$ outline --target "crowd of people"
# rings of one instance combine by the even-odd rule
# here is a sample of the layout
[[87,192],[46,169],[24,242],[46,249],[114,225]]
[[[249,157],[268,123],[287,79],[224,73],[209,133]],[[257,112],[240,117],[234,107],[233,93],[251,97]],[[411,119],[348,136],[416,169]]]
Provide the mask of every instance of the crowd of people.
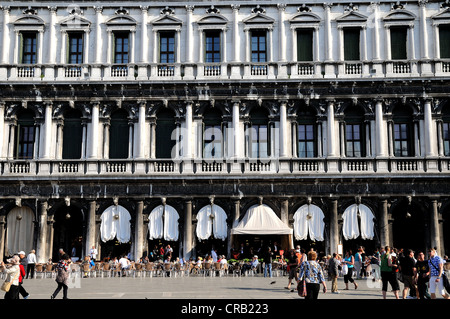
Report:
[[[303,292],[298,294],[307,299],[317,299],[322,285],[324,294],[327,292],[326,280],[331,281],[331,293],[338,294],[338,278],[343,277],[345,290],[349,290],[349,284],[358,289],[357,279],[365,279],[381,283],[382,297],[386,299],[389,284],[396,299],[435,299],[438,293],[445,299],[450,299],[449,292],[444,285],[445,272],[450,272],[450,262],[447,256],[439,257],[435,248],[429,250],[417,252],[389,247],[377,248],[370,254],[366,253],[364,247],[359,247],[354,254],[350,249],[342,255],[336,253],[326,256],[311,249],[307,252],[299,246],[286,253],[275,244],[259,250],[259,256],[255,254],[245,261],[239,261],[239,275],[244,275],[250,271],[263,273],[264,277],[273,277],[272,265],[275,264],[287,277],[288,282],[285,288],[293,292],[305,283]],[[135,263],[143,264],[152,263],[159,264],[162,270],[164,264],[187,266],[190,273],[200,273],[208,264],[220,263],[222,269],[228,272],[230,260],[213,248],[209,254],[186,260],[179,257],[173,258],[173,249],[168,245],[157,247],[134,262],[131,253],[108,259],[111,270],[120,269],[119,275],[124,277]],[[7,264],[1,262],[1,266],[6,275],[6,282],[11,284],[9,289],[5,294],[5,299],[26,299],[30,296],[23,285],[23,279],[34,278],[36,271],[36,258],[35,251],[31,250],[28,255],[22,250],[7,260]],[[72,262],[71,257],[60,248],[59,255],[59,262],[54,264],[51,259],[47,262],[53,266],[56,273],[57,288],[51,296],[52,300],[63,290],[63,299],[67,298],[69,269]],[[93,247],[81,263],[83,276],[88,277],[87,272],[95,267],[98,255],[97,248]],[[231,254],[233,258],[245,257],[242,247]]]

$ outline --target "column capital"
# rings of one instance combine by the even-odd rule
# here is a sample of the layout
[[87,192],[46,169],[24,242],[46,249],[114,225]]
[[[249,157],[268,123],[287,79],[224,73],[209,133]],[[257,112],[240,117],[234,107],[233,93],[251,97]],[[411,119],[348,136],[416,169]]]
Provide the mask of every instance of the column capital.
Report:
[[231,4],[231,6],[232,10],[237,12],[238,11],[240,10],[240,4]]

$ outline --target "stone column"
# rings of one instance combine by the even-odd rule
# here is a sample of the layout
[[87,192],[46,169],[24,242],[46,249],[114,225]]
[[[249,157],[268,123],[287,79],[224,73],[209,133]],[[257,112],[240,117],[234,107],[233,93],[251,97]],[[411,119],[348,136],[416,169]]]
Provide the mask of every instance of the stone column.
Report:
[[95,35],[96,33],[95,40],[96,50],[94,63],[99,64],[102,62],[102,32],[101,27],[102,19],[101,17],[103,8],[101,7],[95,7],[96,16],[95,27]]
[[278,55],[279,55],[278,59],[281,63],[286,61],[286,41],[285,28],[284,21],[285,17],[286,5],[285,3],[281,3],[277,4],[279,15],[279,40]]
[[8,64],[9,62],[9,55],[10,41],[9,26],[10,8],[9,6],[5,6],[1,8],[3,12],[2,31],[2,41],[1,60],[1,64]]
[[184,249],[183,252],[183,256],[184,260],[189,260],[189,258],[193,257],[194,253],[193,249],[193,245],[192,220],[192,200],[190,199],[186,199],[184,203],[184,232],[183,245]]
[[442,257],[444,252],[441,245],[440,236],[439,217],[438,198],[430,198],[431,200],[430,224],[431,238],[431,247],[436,247],[437,249],[437,253]]
[[332,34],[331,19],[330,11],[332,4],[326,3],[323,4],[324,7],[325,13],[325,51],[326,49],[325,59],[326,63],[333,60],[332,42],[333,38]]
[[284,100],[280,102],[280,131],[279,135],[280,139],[280,152],[279,156],[280,158],[284,158],[288,156],[288,142],[287,144],[288,137],[288,133],[287,112],[287,102],[288,101]]
[[89,158],[94,159],[98,158],[99,132],[99,102],[92,102],[91,127],[91,132],[89,140],[90,144]]
[[36,252],[37,262],[40,263],[44,263],[48,260],[47,255],[46,247],[47,239],[47,213],[48,205],[46,201],[40,203],[40,209],[39,230],[37,246]]
[[186,39],[185,46],[186,44],[186,62],[189,63],[193,63],[193,50],[194,46],[193,39],[193,34],[192,17],[194,9],[194,5],[186,5]]
[[148,6],[141,6],[141,39],[140,43],[141,47],[141,55],[140,59],[141,63],[147,63],[148,61],[148,37],[147,28]]
[[328,148],[328,152],[327,156],[330,157],[335,157],[336,155],[336,133],[335,126],[334,105],[334,101],[330,100],[328,101],[327,118],[327,132]]
[[234,51],[233,58],[233,62],[240,62],[240,39],[241,39],[239,31],[239,19],[238,14],[240,7],[240,5],[231,5],[233,13],[233,47]]
[[146,103],[144,101],[139,103],[138,127],[136,131],[137,134],[136,139],[136,152],[135,157],[138,159],[144,159],[145,157],[145,148],[147,144],[146,133],[145,111],[146,107]]
[[329,238],[330,236],[329,246],[329,250],[328,254],[338,253],[339,236],[338,217],[338,200],[337,198],[333,198],[331,199],[330,220],[330,226],[329,224],[330,231]]
[[138,260],[143,254],[143,249],[145,237],[144,228],[144,221],[143,216],[144,202],[142,201],[137,201],[136,204],[135,230],[135,236],[134,243],[135,241],[134,250],[135,248],[134,253],[135,260]]
[[388,200],[385,198],[381,198],[380,201],[379,211],[380,221],[379,225],[380,229],[380,247],[384,247],[391,244],[389,239],[390,235],[389,229],[390,225],[389,226],[388,211]]
[[86,232],[85,249],[85,253],[89,252],[92,246],[96,246],[97,248],[96,241],[96,210],[96,206],[97,204],[95,200],[91,200],[90,202],[89,200],[89,207],[86,220]]
[[42,152],[42,156],[40,156],[44,159],[49,159],[50,157],[50,151],[52,140],[52,102],[46,102],[45,105],[45,109],[44,130],[44,134]]
[[383,109],[382,100],[376,100],[375,111],[375,120],[376,124],[375,128],[376,140],[376,156],[379,157],[386,157],[387,155],[386,134],[386,128],[383,116]]
[[232,198],[233,205],[233,209],[231,219],[229,230],[228,243],[228,254],[227,259],[231,258],[231,250],[233,247],[234,242],[233,241],[233,237],[231,234],[231,229],[235,227],[239,222],[240,214],[240,199],[238,198]]
[[48,52],[48,63],[51,64],[55,64],[56,62],[56,51],[57,50],[53,49],[57,47],[57,40],[55,28],[56,21],[57,17],[56,18],[57,8],[55,7],[49,7],[50,14],[49,35],[49,40],[50,38],[49,44],[47,48]]
[[428,157],[432,157],[436,156],[436,137],[435,126],[433,125],[431,105],[432,102],[431,99],[426,99],[424,103],[424,120],[425,148],[425,156]]
[[[53,216],[48,216],[47,221],[47,229],[48,233],[47,235],[48,241],[47,239],[46,256],[47,254],[46,259],[47,260],[53,256],[53,248],[54,228],[54,220]],[[69,252],[65,252],[69,254],[71,253]],[[60,248],[59,246],[58,249]]]

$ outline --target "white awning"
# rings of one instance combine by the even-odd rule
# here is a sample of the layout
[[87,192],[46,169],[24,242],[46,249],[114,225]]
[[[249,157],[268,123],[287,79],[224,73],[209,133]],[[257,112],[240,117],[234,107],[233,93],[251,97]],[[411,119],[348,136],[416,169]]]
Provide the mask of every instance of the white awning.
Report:
[[309,232],[310,240],[317,241],[324,241],[324,215],[322,211],[318,206],[314,205],[309,205],[305,204],[298,209],[294,215],[294,234],[296,240],[306,240]]
[[225,240],[227,236],[227,227],[226,220],[227,216],[225,212],[221,207],[214,204],[215,205],[207,205],[201,209],[197,215],[197,226],[196,231],[197,237],[201,240],[206,240],[211,237],[212,234],[214,234],[214,238],[219,239]]
[[292,234],[293,230],[280,220],[273,210],[269,206],[262,204],[264,205],[255,205],[249,208],[244,217],[239,223],[236,227],[231,230],[231,235],[245,235],[249,234],[268,235],[273,235]]
[[374,216],[370,208],[365,205],[361,204],[359,205],[353,204],[346,209],[343,215],[343,235],[346,240],[359,238],[360,233],[358,223],[358,212],[361,220],[361,235],[362,239],[373,239],[374,235]]

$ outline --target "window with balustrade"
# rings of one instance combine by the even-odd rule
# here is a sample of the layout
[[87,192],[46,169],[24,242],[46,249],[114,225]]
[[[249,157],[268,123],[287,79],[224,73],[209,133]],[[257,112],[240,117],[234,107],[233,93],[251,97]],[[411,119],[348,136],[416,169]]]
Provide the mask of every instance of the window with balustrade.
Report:
[[414,122],[413,124],[412,112],[406,107],[398,106],[394,109],[393,116],[393,136],[394,156],[399,157],[406,157],[413,156],[413,139],[414,133],[413,128]]
[[177,140],[176,136],[176,132],[175,113],[168,109],[163,109],[156,114],[155,144],[155,152],[156,158],[161,159],[170,159],[177,154],[174,152]]
[[267,62],[267,40],[266,33],[268,32],[261,30],[255,30],[251,31],[251,62]]
[[445,59],[450,59],[450,25],[440,25],[439,28],[439,38],[440,54],[440,58]]
[[312,29],[308,29],[298,28],[297,31],[297,61],[302,62],[309,62],[313,61],[313,34],[314,30]]
[[20,36],[21,40],[21,52],[20,59],[19,63],[24,64],[36,64],[37,60],[37,32],[21,32]]
[[129,63],[129,32],[113,32],[113,41],[114,45],[113,50],[114,50],[113,55],[113,63],[118,64],[125,64]]
[[17,116],[17,124],[15,137],[16,143],[14,158],[18,159],[33,159],[34,155],[34,148],[36,129],[34,118],[34,113],[29,110],[21,110]]
[[359,107],[353,106],[346,109],[345,114],[345,152],[347,157],[365,157],[366,155],[365,149],[366,149],[365,133],[364,128],[364,113]]
[[397,27],[390,27],[390,34],[391,56],[391,60],[407,60],[407,37],[408,27],[399,26]]
[[249,139],[249,158],[266,158],[270,156],[270,132],[268,119],[268,115],[266,111],[260,108],[252,111],[250,115],[250,126],[248,131]]
[[109,132],[109,159],[124,159],[128,158],[129,142],[129,133],[128,114],[124,109],[115,111],[111,114]]
[[210,110],[204,114],[203,149],[203,158],[208,159],[215,159],[222,158],[223,154],[223,142],[222,121],[220,112],[217,111]]
[[164,63],[168,64],[176,62],[175,61],[175,32],[160,32],[160,43],[159,41],[160,48],[160,52],[159,59],[160,63]]
[[221,36],[220,31],[206,31],[205,34],[205,62],[208,63],[217,63],[221,62]]
[[69,32],[68,35],[68,44],[67,42],[68,47],[67,54],[68,52],[67,63],[70,64],[82,64],[83,62],[83,33],[79,32]]
[[360,56],[360,28],[344,28],[343,30],[344,42],[344,60],[347,61],[358,61],[361,59]]
[[82,144],[83,134],[82,117],[82,113],[78,110],[71,110],[73,109],[67,111],[64,115],[63,139],[62,154],[62,159],[80,159],[82,155]]
[[443,122],[443,139],[444,155],[446,156],[450,156],[450,118],[449,118]]

